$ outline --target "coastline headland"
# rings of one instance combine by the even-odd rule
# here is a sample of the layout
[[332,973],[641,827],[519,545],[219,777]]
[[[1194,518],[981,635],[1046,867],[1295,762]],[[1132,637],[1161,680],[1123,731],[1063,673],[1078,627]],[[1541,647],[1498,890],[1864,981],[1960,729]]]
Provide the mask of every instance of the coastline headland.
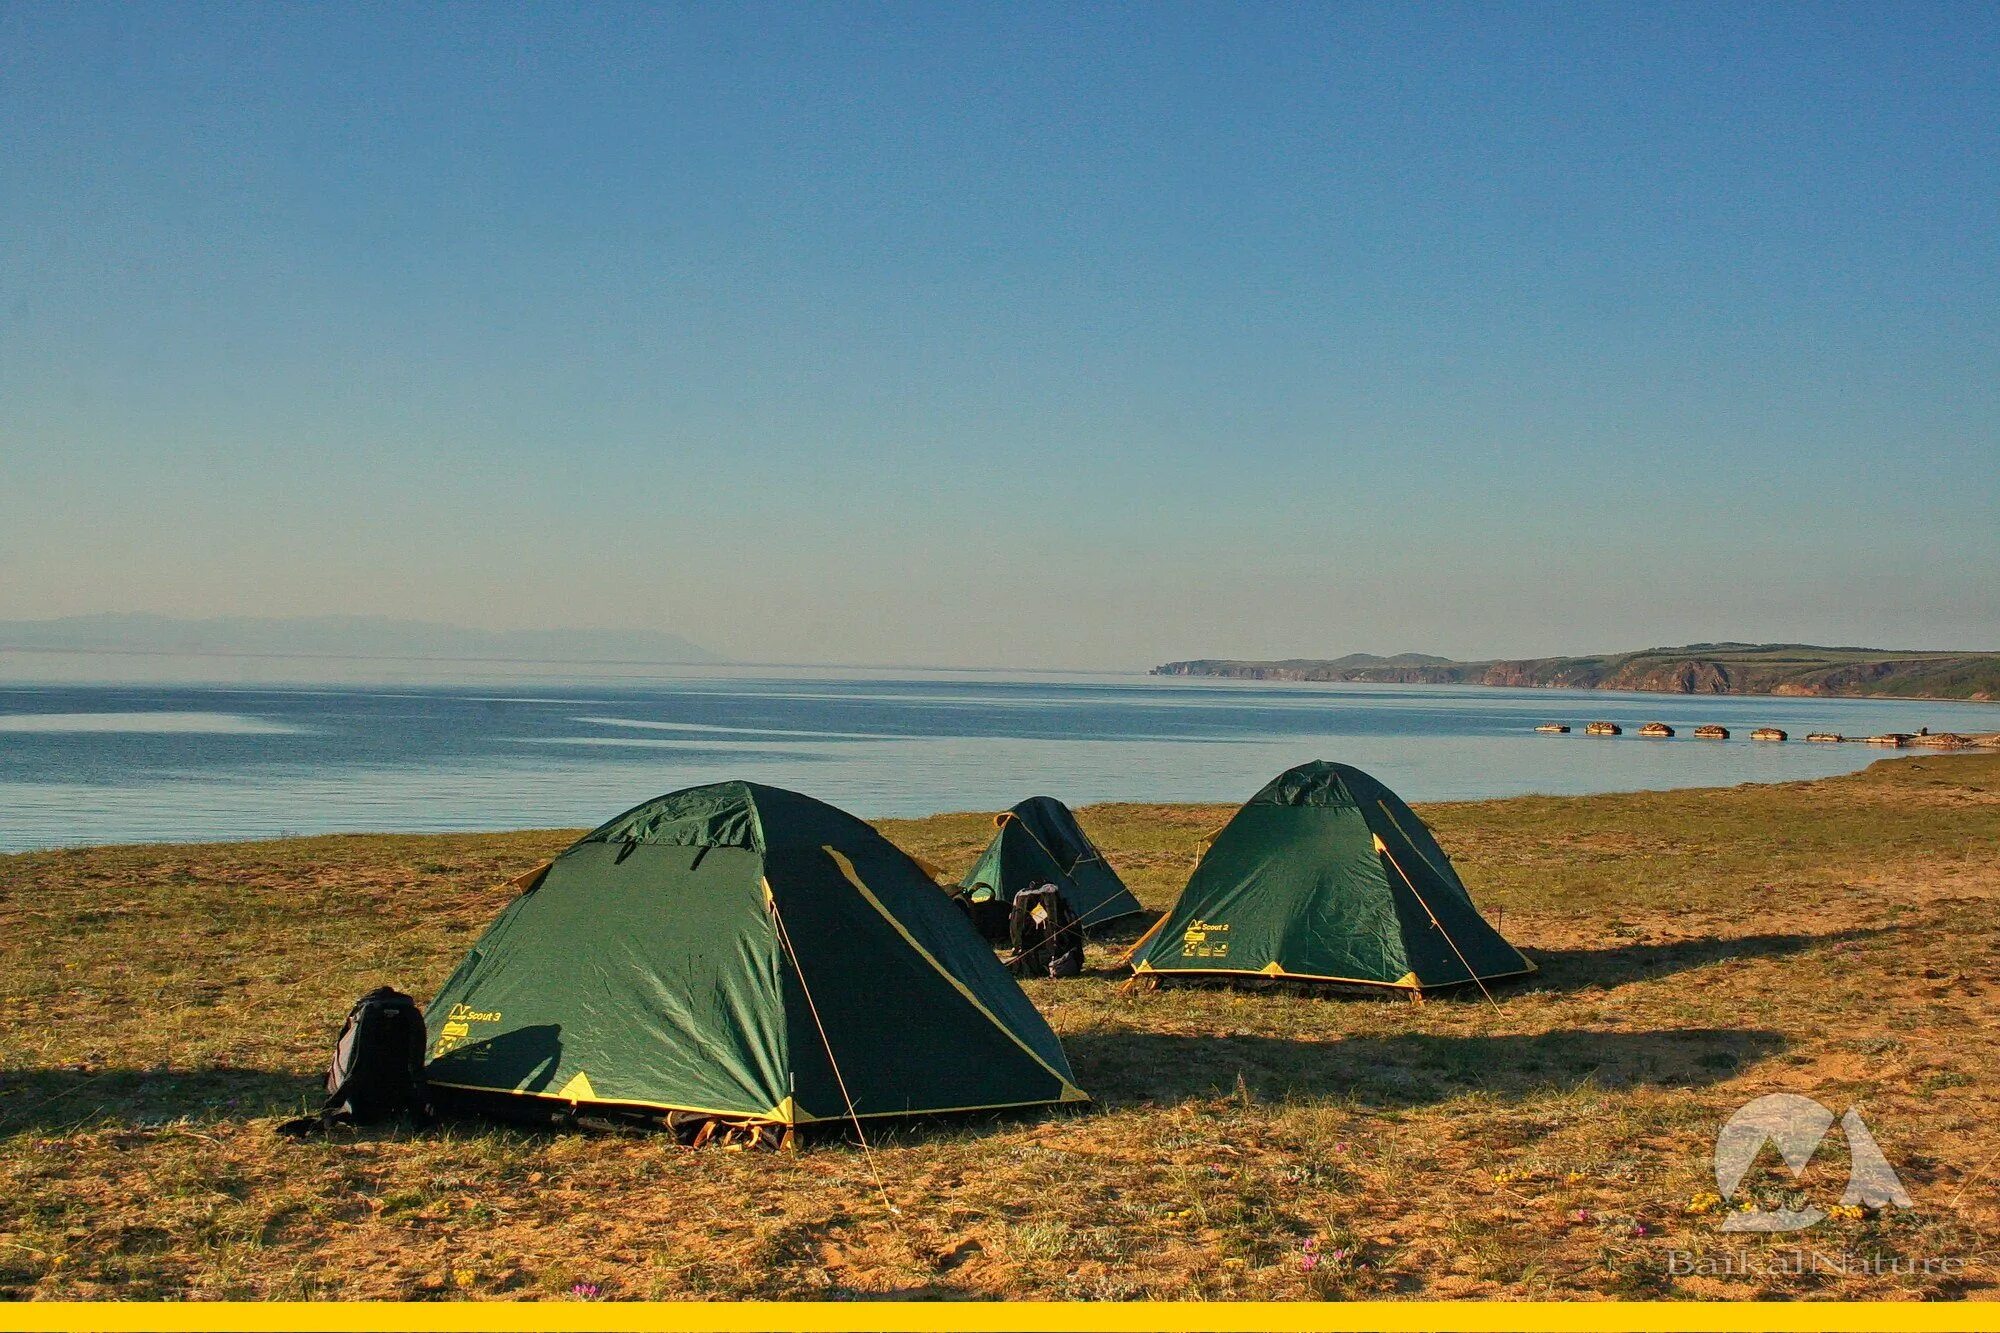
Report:
[[1416,653],[1381,656],[1359,653],[1328,659],[1191,659],[1154,666],[1150,674],[1283,681],[1403,684],[1464,684],[1496,687],[1594,689],[1680,694],[1872,697],[1983,702],[2000,700],[2000,652],[1900,650],[1722,642],[1594,655],[1467,661]]

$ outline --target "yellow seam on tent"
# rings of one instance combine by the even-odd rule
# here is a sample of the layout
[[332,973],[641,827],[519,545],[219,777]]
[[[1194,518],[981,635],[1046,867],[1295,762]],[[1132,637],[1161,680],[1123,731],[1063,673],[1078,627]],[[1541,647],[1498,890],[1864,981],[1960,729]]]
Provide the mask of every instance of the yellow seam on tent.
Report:
[[[1161,915],[1116,961],[1121,964],[1130,962],[1161,929],[1174,912],[1171,907]],[[1135,970],[1146,970],[1146,964],[1135,965]]]
[[[1392,825],[1430,870],[1444,880],[1445,875],[1429,858],[1420,845],[1403,827],[1386,801],[1378,800],[1378,804],[1388,817]],[[1503,938],[1501,942],[1514,951],[1519,959],[1526,965],[1525,972],[1490,974],[1499,977],[1521,975],[1538,971],[1537,965],[1517,948]],[[1464,885],[1461,878],[1453,871],[1449,878],[1456,882],[1469,901],[1471,896],[1469,890]],[[1478,911],[1476,903],[1472,904],[1474,911]],[[1402,868],[1398,864],[1397,868],[1400,874]]]
[[1273,973],[1268,968],[1257,970],[1218,968],[1180,968],[1152,969],[1149,964],[1147,969],[1165,977],[1187,974],[1194,975],[1221,975],[1333,982],[1400,989],[1419,989],[1414,985],[1406,985],[1400,981],[1396,982],[1298,973],[1284,971]]
[[[1034,1099],[1028,1101],[945,1107],[936,1107],[857,1113],[859,1118],[876,1118],[956,1113],[989,1110],[1000,1110],[1052,1104],[1050,1099]],[[844,1122],[857,1117],[844,1114],[823,1117],[800,1111],[796,1123]],[[1056,1101],[1063,1102],[1090,1101],[1089,1095],[1065,1083],[1065,1090]]]
[[967,986],[936,959],[885,906],[862,881],[850,860],[830,845],[823,845],[822,850],[828,854],[848,881],[885,920],[889,922],[911,947],[997,1028],[1047,1072],[1067,1091],[1078,1091],[1071,1081],[1050,1065],[1017,1034],[988,1009]]
[[550,860],[527,872],[508,881],[509,886],[518,888],[524,891],[530,888],[553,867],[554,861]]
[[[1392,825],[1430,870],[1442,879],[1446,876],[1429,858],[1420,845],[1403,827],[1393,811],[1384,800],[1378,800],[1378,804],[1388,817]],[[1535,972],[1539,970],[1535,963],[1503,937],[1501,942],[1514,951],[1518,957],[1526,966],[1524,972],[1490,974],[1499,977],[1522,975]],[[1470,901],[1470,890],[1464,886],[1462,879],[1454,870],[1449,878],[1456,883]],[[1473,906],[1474,912],[1479,911],[1475,902]],[[1398,864],[1397,869],[1401,873],[1401,868]]]
[[1266,964],[1260,971],[1266,974],[1273,975],[1283,975],[1285,969],[1275,960]]
[[581,1101],[598,1101],[597,1096],[586,1072],[580,1070],[557,1091],[556,1096]]
[[[1042,852],[1059,877],[1074,887],[1076,871],[1082,865],[1093,862],[1104,864],[1107,870],[1114,878],[1118,878],[1116,871],[1108,863],[1076,821],[1072,811],[1072,822],[1085,840],[1090,856],[1080,855],[1066,870],[1061,861],[1028,825],[1010,810],[1004,813],[1005,818],[1013,819]],[[1120,886],[1128,900],[1134,901],[1134,908],[1096,921],[1100,925],[1117,920],[1144,910],[1120,879]],[[1078,918],[1072,926],[1079,927],[1096,915],[1095,910]],[[996,825],[1004,827],[1002,816],[996,816]],[[1113,900],[1109,898],[1099,905],[1099,911]],[[1128,949],[1121,962],[1132,955]]]
[[1377,832],[1373,837],[1375,851],[1394,868],[1425,911],[1433,926],[1437,928],[1482,994],[1498,1013],[1499,1007],[1484,984],[1485,979],[1479,974],[1445,928],[1441,920],[1429,905],[1412,879],[1389,850]]
[[[604,1105],[638,1107],[651,1110],[678,1111],[695,1114],[714,1115],[753,1119],[767,1119],[767,1112],[752,1109],[703,1107],[626,1098],[593,1099]],[[579,1099],[560,1094],[459,1083],[432,1078],[427,1080],[432,1085],[469,1091],[531,1097],[546,1100],[571,1102]]]
[[[1160,976],[1171,976],[1184,973],[1248,976],[1277,976],[1287,979],[1324,981],[1402,989],[1424,989],[1422,981],[1412,979],[1416,974],[1408,973],[1396,982],[1285,972],[1274,974],[1264,971],[1210,968],[1201,969],[1183,968],[1168,968],[1157,971]],[[1533,968],[1525,970],[1485,974],[1484,980],[1504,979],[1528,974]],[[1473,978],[1467,980],[1432,984],[1431,989],[1438,989],[1444,986],[1470,984]],[[1148,965],[1145,970],[1155,971]]]
[[[635,1099],[603,1099],[600,1104],[733,1117],[790,1125],[849,1120],[849,1115],[819,1116],[801,1110],[790,1096],[767,1111],[702,1107],[654,1102]],[[1028,1101],[859,1113],[860,1118],[953,1113],[982,1110],[997,1110],[1050,1104],[1047,1098]],[[576,1099],[556,1094],[446,1082],[433,1079],[432,1084],[456,1089],[568,1102]],[[1087,1094],[1066,1082],[1058,1100],[1064,1102],[1092,1100]]]
[[1065,869],[1061,860],[1042,841],[1032,828],[1017,816],[1014,816],[1015,820],[1027,834],[1060,875],[1067,878],[1072,874],[1072,869]]
[[[1403,827],[1385,800],[1378,800],[1378,804],[1388,818],[1392,826],[1418,856],[1427,867],[1442,880],[1447,878],[1446,873],[1433,863],[1417,842]],[[1458,879],[1454,872],[1449,879]]]

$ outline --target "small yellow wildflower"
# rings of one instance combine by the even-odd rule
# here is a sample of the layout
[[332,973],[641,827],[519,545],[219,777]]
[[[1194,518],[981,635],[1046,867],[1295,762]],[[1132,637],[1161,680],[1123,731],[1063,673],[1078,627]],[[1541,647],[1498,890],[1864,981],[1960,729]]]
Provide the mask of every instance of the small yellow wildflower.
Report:
[[454,1284],[462,1290],[469,1289],[474,1285],[477,1279],[477,1274],[475,1270],[462,1268],[454,1270],[452,1275]]
[[1723,1204],[1720,1196],[1714,1192],[1704,1191],[1694,1195],[1685,1207],[1685,1213],[1696,1215],[1705,1215],[1715,1211]]
[[1589,1179],[1585,1173],[1576,1171],[1569,1171],[1565,1177],[1565,1183],[1572,1186],[1584,1183]]
[[1858,1205],[1838,1204],[1831,1207],[1828,1211],[1830,1217],[1845,1220],[1860,1220],[1866,1216],[1866,1210]]

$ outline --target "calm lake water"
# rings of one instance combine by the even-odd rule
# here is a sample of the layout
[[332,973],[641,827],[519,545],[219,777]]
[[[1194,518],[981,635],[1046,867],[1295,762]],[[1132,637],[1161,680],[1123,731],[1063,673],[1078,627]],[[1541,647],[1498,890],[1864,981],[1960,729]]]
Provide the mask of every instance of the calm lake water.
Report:
[[[456,687],[90,686],[0,685],[0,851],[108,842],[220,840],[332,831],[428,831],[593,825],[654,794],[734,775],[802,790],[867,816],[998,809],[1037,792],[1071,801],[1240,801],[1283,768],[1314,758],[1343,760],[1370,770],[1412,801],[1722,785],[1831,775],[1884,757],[1877,747],[1751,743],[1756,725],[1865,734],[1888,730],[1995,730],[2000,706],[1917,702],[1675,696],[1461,687],[1266,684],[1139,677],[959,673],[691,669],[678,677],[606,684],[509,681]],[[1649,742],[1629,734],[1651,719],[1682,729],[1679,739]],[[1581,724],[1602,717],[1625,725],[1621,739],[1585,738]],[[1686,733],[1703,721],[1729,725],[1736,739],[1695,742]],[[1578,728],[1568,736],[1536,735],[1532,727],[1556,719]]]

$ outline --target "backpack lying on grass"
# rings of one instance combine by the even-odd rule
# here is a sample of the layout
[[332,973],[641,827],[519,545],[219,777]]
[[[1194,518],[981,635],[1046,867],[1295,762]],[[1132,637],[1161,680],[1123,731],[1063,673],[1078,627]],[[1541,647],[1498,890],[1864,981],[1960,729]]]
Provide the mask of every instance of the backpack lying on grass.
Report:
[[1009,941],[1012,952],[1006,963],[1016,977],[1073,978],[1081,973],[1084,953],[1083,938],[1077,915],[1054,884],[1039,884],[1018,892],[1013,900],[1009,920]]
[[326,1078],[327,1102],[316,1116],[303,1117],[280,1124],[277,1132],[296,1137],[322,1133],[338,1125],[368,1125],[406,1115],[421,1121],[429,1117],[424,1073],[426,1031],[421,1007],[410,997],[390,987],[380,987],[364,995],[351,1009],[337,1039]]

